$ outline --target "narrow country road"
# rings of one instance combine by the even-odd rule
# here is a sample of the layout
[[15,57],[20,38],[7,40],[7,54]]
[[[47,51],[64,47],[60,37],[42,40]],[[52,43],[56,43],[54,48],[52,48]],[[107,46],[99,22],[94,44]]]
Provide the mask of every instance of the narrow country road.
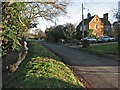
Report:
[[69,65],[74,67],[75,71],[76,71],[78,76],[79,76],[79,75],[83,77],[91,84],[92,88],[118,88],[118,77],[119,79],[118,72],[119,74],[118,69],[118,62],[114,60],[103,57],[96,56],[91,54],[85,53],[79,50],[71,48],[72,47],[68,47],[64,45],[60,45],[49,43],[42,42],[42,44],[43,44],[50,49],[62,57],[64,62]]

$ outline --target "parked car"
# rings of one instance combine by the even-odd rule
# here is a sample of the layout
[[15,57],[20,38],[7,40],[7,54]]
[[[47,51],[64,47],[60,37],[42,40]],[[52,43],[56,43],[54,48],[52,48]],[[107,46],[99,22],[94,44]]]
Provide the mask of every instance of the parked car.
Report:
[[87,40],[91,42],[93,42],[91,43],[98,41],[94,38],[90,37],[86,37],[82,39],[81,38],[81,42],[83,40]]
[[112,37],[107,36],[103,36],[103,37],[98,38],[98,42],[105,42],[116,41],[116,39]]

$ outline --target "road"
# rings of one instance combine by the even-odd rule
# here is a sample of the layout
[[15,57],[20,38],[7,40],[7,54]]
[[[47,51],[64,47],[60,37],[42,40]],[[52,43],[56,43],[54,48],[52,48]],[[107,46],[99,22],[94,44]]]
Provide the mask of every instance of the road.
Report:
[[82,76],[84,78],[89,82],[93,89],[94,88],[118,88],[118,77],[119,79],[118,75],[119,71],[118,73],[118,62],[114,60],[106,58],[107,57],[101,57],[86,53],[76,49],[74,49],[70,47],[63,45],[56,44],[50,43],[44,43],[46,42],[42,43],[43,44],[50,49],[56,53],[60,56],[61,56],[64,62],[69,65],[73,67],[74,67],[75,70],[78,76]]

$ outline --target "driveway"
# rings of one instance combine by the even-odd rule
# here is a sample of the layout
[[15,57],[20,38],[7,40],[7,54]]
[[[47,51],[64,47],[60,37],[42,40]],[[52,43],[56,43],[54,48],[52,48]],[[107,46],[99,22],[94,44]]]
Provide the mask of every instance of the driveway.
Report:
[[118,88],[118,62],[114,60],[106,58],[107,57],[101,57],[86,53],[76,49],[71,48],[73,47],[64,46],[66,45],[61,45],[50,43],[43,42],[45,43],[41,43],[43,44],[50,49],[56,53],[63,58],[63,61],[67,64],[74,68],[74,72],[76,72],[77,76],[81,76],[89,82],[93,89],[94,88]]

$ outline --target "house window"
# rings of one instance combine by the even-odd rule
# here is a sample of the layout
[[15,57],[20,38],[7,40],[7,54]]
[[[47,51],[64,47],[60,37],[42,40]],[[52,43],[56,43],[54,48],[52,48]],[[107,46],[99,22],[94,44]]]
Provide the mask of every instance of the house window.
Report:
[[[83,27],[84,31],[86,30],[86,26]],[[80,28],[80,31],[82,31],[82,25]]]
[[80,28],[80,31],[82,31],[82,25]]
[[98,25],[96,24],[95,23],[94,29],[98,29]]

